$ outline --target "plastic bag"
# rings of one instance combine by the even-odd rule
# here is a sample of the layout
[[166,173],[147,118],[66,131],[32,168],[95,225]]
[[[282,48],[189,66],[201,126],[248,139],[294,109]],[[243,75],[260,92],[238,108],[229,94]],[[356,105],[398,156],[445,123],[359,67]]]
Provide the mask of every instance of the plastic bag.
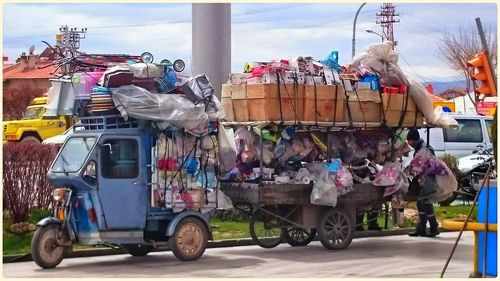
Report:
[[148,63],[135,63],[137,64],[132,64],[130,65],[130,69],[132,72],[134,77],[139,78],[155,78],[162,77],[164,74],[164,68],[151,63],[147,64]]
[[338,190],[340,196],[352,191],[353,187],[353,177],[349,170],[343,166],[342,166],[335,176],[335,184]]
[[337,188],[328,170],[324,169],[318,178],[313,186],[312,191],[310,195],[310,200],[311,204],[318,205],[323,205],[335,207],[337,203],[337,199],[338,193]]
[[336,69],[334,70],[339,71],[341,70],[341,68],[338,62],[339,60],[339,55],[338,51],[332,51],[328,56],[320,62],[326,65],[332,69]]
[[191,77],[186,80],[178,87],[184,94],[187,98],[195,104],[201,103],[203,101],[213,96],[214,90],[206,74],[201,74],[194,77]]
[[208,127],[208,116],[205,110],[205,104],[195,105],[182,95],[171,95],[151,93],[145,89],[132,85],[126,85],[118,88],[111,89],[112,94],[112,98],[117,108],[126,120],[129,116],[134,118],[146,120],[163,121],[174,126],[191,130],[200,127]]
[[439,174],[435,175],[435,178],[437,186],[437,192],[430,199],[431,202],[434,203],[440,202],[449,198],[453,193],[453,192],[457,190],[458,184],[455,176],[449,168],[445,165],[446,174]]
[[219,123],[218,131],[219,151],[220,164],[220,168],[222,172],[227,172],[231,170],[235,166],[236,162],[237,152],[235,144],[234,135],[232,129],[227,130],[223,127],[221,123]]
[[409,169],[411,175],[418,176],[422,175],[425,171],[427,167],[428,162],[433,156],[430,150],[426,148],[421,148],[414,156],[410,163]]
[[373,185],[378,186],[392,186],[396,184],[399,174],[400,170],[399,166],[395,163],[390,162],[390,163],[385,164],[382,170],[378,173],[373,181]]
[[435,176],[422,176],[420,177],[419,177],[418,181],[420,188],[417,199],[419,201],[423,201],[431,203],[431,198],[437,193],[438,189],[436,178]]
[[443,110],[441,106],[437,106],[434,110],[435,118],[436,118],[435,125],[439,127],[446,128],[458,126],[458,122],[454,119],[451,117],[447,116],[443,116],[444,111]]

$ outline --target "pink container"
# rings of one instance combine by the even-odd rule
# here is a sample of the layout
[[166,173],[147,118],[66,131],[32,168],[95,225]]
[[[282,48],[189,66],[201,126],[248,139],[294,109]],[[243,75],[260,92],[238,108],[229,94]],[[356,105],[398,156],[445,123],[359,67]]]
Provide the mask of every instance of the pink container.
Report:
[[78,99],[90,99],[91,91],[92,87],[93,87],[98,83],[100,78],[101,78],[105,72],[101,71],[99,72],[89,72],[77,73],[73,75],[72,80],[73,88],[75,92],[75,97]]

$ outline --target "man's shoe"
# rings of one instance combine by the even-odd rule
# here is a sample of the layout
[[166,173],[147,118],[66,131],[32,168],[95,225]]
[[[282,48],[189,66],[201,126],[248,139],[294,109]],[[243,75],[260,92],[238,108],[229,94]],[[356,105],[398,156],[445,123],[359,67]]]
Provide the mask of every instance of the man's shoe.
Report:
[[428,235],[427,236],[427,237],[431,237],[433,238],[440,234],[439,229],[438,227],[431,227]]
[[421,236],[422,237],[426,237],[427,235],[426,231],[424,230],[426,229],[425,226],[418,225],[415,231],[408,234],[409,236],[413,237],[417,237]]

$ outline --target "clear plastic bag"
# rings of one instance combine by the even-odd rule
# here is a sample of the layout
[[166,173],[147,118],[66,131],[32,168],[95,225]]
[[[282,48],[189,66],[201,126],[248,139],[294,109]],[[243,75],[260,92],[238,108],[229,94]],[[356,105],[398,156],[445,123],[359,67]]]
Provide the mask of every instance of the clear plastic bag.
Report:
[[226,130],[219,122],[218,133],[219,149],[220,167],[221,171],[226,172],[230,171],[236,164],[237,149],[236,148],[234,135],[231,129]]
[[323,205],[335,207],[337,203],[338,192],[333,179],[328,171],[324,169],[318,178],[317,178],[310,195],[310,200],[311,204],[318,205]]
[[162,94],[152,93],[145,89],[132,85],[126,85],[111,90],[114,103],[124,118],[128,118],[128,116],[139,119],[146,120],[163,121],[177,127],[184,128],[188,130],[195,129],[198,127],[208,127],[208,116],[205,110],[205,105],[201,104],[195,105],[182,95],[176,94]]
[[418,176],[422,175],[425,171],[427,167],[428,162],[433,156],[429,149],[425,148],[421,148],[414,156],[410,163],[409,169],[411,175]]

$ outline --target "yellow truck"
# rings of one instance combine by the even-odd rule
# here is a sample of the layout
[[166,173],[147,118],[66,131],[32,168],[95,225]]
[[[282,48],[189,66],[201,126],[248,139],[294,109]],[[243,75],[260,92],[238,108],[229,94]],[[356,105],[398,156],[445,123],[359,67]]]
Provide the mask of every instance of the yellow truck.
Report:
[[44,117],[46,109],[47,97],[40,97],[32,99],[33,100],[23,113],[23,117],[21,120],[3,121],[3,143],[8,141],[23,142],[40,143],[45,139],[65,132],[71,125],[71,119],[67,116]]

